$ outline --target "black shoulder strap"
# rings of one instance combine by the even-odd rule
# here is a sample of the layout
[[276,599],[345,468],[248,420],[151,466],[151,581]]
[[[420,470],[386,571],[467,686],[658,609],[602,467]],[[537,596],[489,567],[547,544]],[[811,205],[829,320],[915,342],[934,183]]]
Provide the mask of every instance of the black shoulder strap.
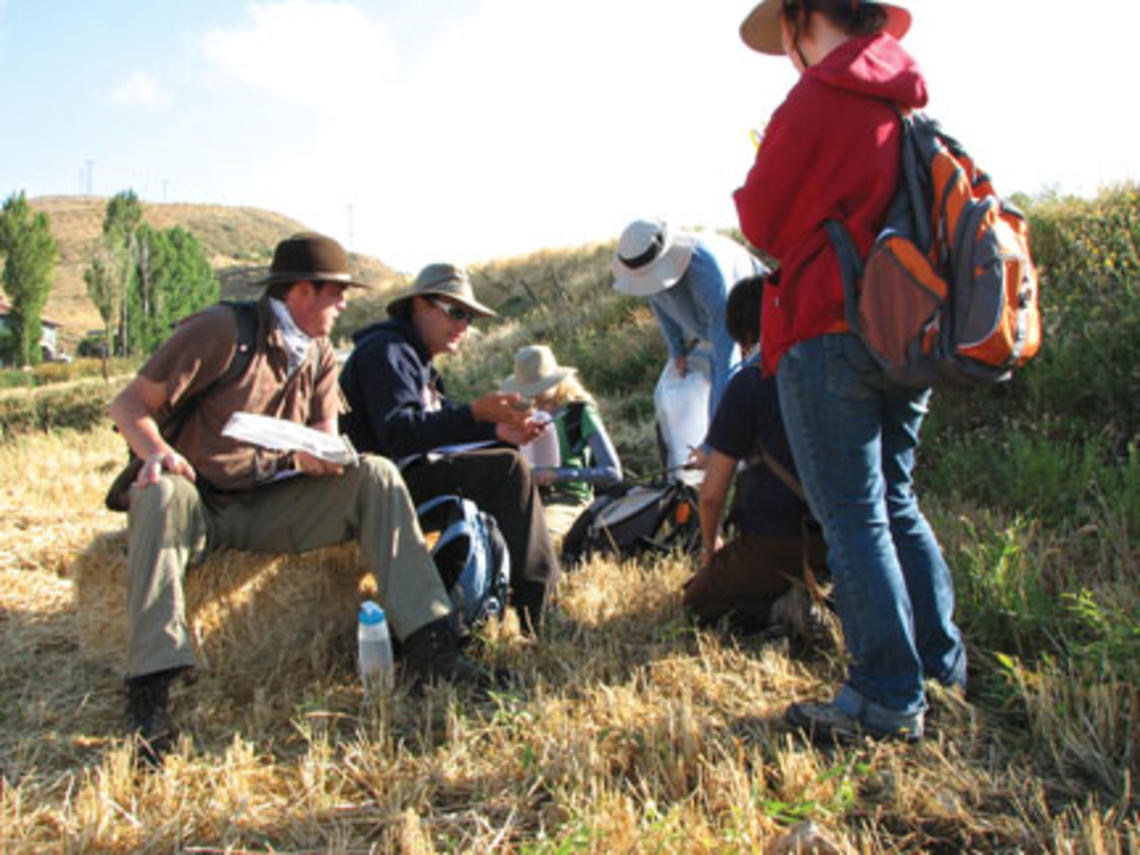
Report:
[[565,423],[567,438],[571,457],[581,452],[583,414],[586,406],[585,402],[571,402],[567,407],[567,412]]
[[755,453],[749,459],[749,465],[763,464],[799,499],[806,502],[806,498],[801,485],[788,469],[778,462],[772,454],[761,444],[757,443]]
[[223,373],[204,390],[203,394],[235,383],[243,376],[251,361],[255,348],[258,323],[257,302],[247,300],[245,301],[222,301],[222,305],[227,305],[234,312],[237,323],[237,336],[234,354]]
[[258,321],[257,305],[255,301],[221,301],[220,305],[226,305],[233,311],[237,325],[237,333],[234,353],[223,372],[203,389],[176,407],[162,425],[162,433],[169,440],[173,440],[189,416],[208,395],[217,390],[234,384],[243,376],[248,368],[255,350]]

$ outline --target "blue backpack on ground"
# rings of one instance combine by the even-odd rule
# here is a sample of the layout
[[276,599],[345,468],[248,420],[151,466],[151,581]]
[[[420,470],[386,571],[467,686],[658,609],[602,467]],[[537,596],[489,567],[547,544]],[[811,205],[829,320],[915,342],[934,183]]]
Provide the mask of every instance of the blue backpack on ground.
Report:
[[510,560],[505,541],[494,518],[478,508],[472,500],[448,493],[419,504],[417,512],[421,528],[444,585],[466,626],[478,624],[490,616],[501,614],[506,603],[510,576]]

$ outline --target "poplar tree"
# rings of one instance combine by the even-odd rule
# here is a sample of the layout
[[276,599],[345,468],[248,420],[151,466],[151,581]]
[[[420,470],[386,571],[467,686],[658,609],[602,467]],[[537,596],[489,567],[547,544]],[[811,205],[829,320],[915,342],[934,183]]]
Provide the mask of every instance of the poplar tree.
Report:
[[144,224],[139,228],[137,243],[138,252],[136,273],[129,296],[130,338],[136,348],[145,353],[153,352],[169,335],[171,329],[178,320],[218,300],[221,286],[211,267],[204,248],[193,234],[180,226],[161,231]]
[[13,348],[15,361],[22,366],[39,364],[42,360],[41,344],[42,334],[42,312],[52,285],[57,255],[57,245],[51,233],[50,221],[46,213],[32,211],[22,191],[7,197],[0,212],[0,251],[4,264],[2,277],[3,287],[12,307]]
[[[103,222],[104,270],[107,277],[105,299],[106,312],[113,320],[119,338],[112,351],[124,355],[129,355],[133,349],[129,335],[130,329],[130,293],[133,279],[137,273],[138,231],[142,221],[142,205],[133,190],[125,190],[116,194],[108,201]],[[97,305],[102,316],[105,310]]]
[[220,285],[202,245],[192,233],[179,226],[160,231],[143,222],[143,208],[136,194],[129,190],[118,193],[108,201],[103,222],[103,244],[84,274],[88,295],[103,318],[109,351],[124,355],[153,352],[167,337],[173,324],[190,313],[218,300]]

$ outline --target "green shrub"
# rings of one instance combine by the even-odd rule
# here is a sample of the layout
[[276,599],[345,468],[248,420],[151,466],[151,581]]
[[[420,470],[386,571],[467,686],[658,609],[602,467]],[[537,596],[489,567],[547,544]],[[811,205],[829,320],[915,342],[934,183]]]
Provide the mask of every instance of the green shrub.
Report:
[[1090,483],[1104,482],[1103,472],[1132,464],[1127,451],[1140,433],[1140,269],[1136,248],[1140,241],[1140,196],[1129,186],[1106,191],[1095,201],[1047,198],[1028,205],[1034,255],[1040,271],[1045,337],[1041,353],[1008,383],[986,390],[937,390],[924,436],[923,468],[936,487],[996,506],[1064,516],[1075,509]]
[[81,358],[70,362],[55,362],[43,363],[29,369],[11,369],[0,371],[0,388],[31,387],[41,387],[59,383],[104,376],[108,378],[135,373],[141,361],[136,358],[116,358],[105,361],[93,358]]
[[119,385],[93,380],[59,389],[30,390],[25,393],[13,393],[0,397],[0,440],[7,441],[20,434],[66,428],[89,430],[106,418],[106,406]]

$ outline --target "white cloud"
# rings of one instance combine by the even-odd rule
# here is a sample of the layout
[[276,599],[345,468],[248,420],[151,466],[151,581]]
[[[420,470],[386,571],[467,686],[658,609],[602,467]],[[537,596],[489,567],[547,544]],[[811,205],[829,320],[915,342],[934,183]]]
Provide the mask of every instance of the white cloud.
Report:
[[250,87],[289,101],[296,101],[311,107],[326,107],[333,113],[352,107],[365,108],[392,84],[394,61],[392,42],[385,25],[349,2],[297,0],[281,2],[260,2],[247,7],[251,23],[239,29],[214,29],[205,34],[201,45],[209,61]]
[[124,104],[144,107],[150,109],[163,109],[171,103],[172,97],[161,85],[156,75],[148,71],[138,70],[116,87],[111,93],[111,98],[116,102]]
[[751,157],[747,122],[763,119],[733,86],[755,62],[735,35],[740,13],[737,4],[719,0],[694,15],[690,5],[652,0],[578,0],[571,13],[552,15],[549,5],[528,0],[484,0],[469,17],[451,22],[405,77],[413,97],[405,97],[399,123],[406,147],[398,173],[383,176],[385,191],[403,201],[397,217],[388,216],[391,228],[407,236],[400,249],[425,261],[445,252],[465,261],[613,236],[632,218],[656,213],[690,225],[728,226],[736,222],[729,195],[744,174]]

